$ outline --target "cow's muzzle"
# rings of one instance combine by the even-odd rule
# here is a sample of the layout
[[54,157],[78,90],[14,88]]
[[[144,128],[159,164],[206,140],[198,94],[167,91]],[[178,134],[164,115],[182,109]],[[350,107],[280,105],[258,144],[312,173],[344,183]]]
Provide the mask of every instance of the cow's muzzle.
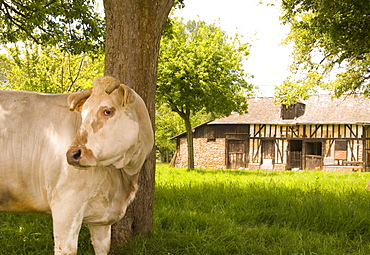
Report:
[[71,146],[68,150],[66,154],[67,158],[67,162],[71,165],[84,168],[85,167],[92,167],[97,166],[97,160],[95,156],[92,151],[84,146]]
[[80,163],[81,158],[82,156],[82,152],[81,148],[73,148],[73,147],[69,149],[66,154],[67,158],[67,162],[71,165],[77,166],[81,166]]

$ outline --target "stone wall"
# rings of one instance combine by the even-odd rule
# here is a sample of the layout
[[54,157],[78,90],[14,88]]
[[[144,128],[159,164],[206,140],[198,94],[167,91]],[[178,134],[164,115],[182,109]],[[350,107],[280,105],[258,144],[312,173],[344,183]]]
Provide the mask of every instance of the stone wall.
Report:
[[260,163],[249,163],[248,166],[248,170],[262,170],[279,171],[285,171],[286,169],[286,165],[284,164],[277,164],[271,165],[271,167],[269,168],[265,167],[264,169],[263,165],[260,165]]
[[[193,140],[194,148],[194,164],[195,168],[203,168],[222,169],[226,169],[226,157],[225,140],[224,138],[220,138],[213,140],[208,141],[208,138],[197,138]],[[187,167],[188,154],[187,151],[187,142],[185,137],[180,140],[180,145],[177,152],[176,163],[176,167]]]
[[[224,138],[219,138],[212,140],[205,138],[195,138],[193,142],[194,144],[194,164],[195,168],[225,169],[226,169],[226,142]],[[180,140],[180,145],[177,151],[175,167],[187,167],[188,156],[187,151],[187,142],[185,137]],[[321,170],[327,172],[349,172],[356,171],[360,172],[364,171],[363,166],[324,165]],[[251,163],[251,161],[248,165],[248,170],[253,170],[262,169],[260,163]],[[272,170],[278,171],[282,171],[286,170],[286,164],[274,164]]]
[[332,166],[323,166],[322,169],[323,172],[364,172],[364,170],[362,166],[339,166],[336,165]]

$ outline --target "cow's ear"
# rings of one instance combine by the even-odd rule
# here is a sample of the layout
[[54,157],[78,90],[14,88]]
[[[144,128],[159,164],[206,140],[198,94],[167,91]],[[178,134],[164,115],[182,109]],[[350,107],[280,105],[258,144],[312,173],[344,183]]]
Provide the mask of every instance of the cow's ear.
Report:
[[75,110],[80,112],[82,111],[82,107],[85,102],[90,96],[92,92],[92,88],[91,88],[84,91],[78,93],[74,93],[69,96],[68,99],[68,104],[71,112]]
[[133,103],[135,100],[135,93],[132,89],[128,87],[123,84],[121,84],[118,90],[120,96],[122,96],[122,105],[124,106],[128,104]]

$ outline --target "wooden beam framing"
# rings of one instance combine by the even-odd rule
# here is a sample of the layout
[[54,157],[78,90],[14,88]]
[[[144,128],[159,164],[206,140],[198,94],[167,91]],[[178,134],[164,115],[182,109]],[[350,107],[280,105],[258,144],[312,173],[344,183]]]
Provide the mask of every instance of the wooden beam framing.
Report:
[[351,126],[347,124],[345,124],[345,128],[346,126],[350,132],[350,134],[354,135],[353,136],[357,138],[357,136],[353,131]]
[[323,125],[321,123],[320,125],[316,125],[316,128],[313,133],[310,134],[310,138],[314,138],[313,137],[317,132],[320,128],[322,128]]
[[264,125],[261,125],[258,131],[254,133],[254,136],[257,136],[266,126],[266,124],[262,124]]

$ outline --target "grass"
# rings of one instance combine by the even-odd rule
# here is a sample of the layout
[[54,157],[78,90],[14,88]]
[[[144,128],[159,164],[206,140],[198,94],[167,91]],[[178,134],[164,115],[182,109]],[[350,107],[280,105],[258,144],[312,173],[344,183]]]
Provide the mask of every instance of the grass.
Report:
[[[195,170],[190,172],[185,169],[170,168],[166,165],[160,163],[157,167],[154,220],[154,231],[147,236],[137,236],[123,249],[122,254],[158,255],[203,254],[324,254],[370,254],[370,191],[364,189],[370,178],[370,173],[329,173],[309,171],[298,172],[208,170]],[[14,215],[0,214],[0,254],[52,254],[53,248],[51,220],[49,216],[39,215]],[[87,229],[83,228],[80,238],[79,254],[93,254]]]
[[370,173],[350,173],[298,172],[246,171],[197,170],[189,172],[184,169],[169,168],[164,165],[158,165],[156,178],[155,221],[154,231],[147,237],[135,237],[125,250],[126,254],[323,254],[370,254],[370,192],[364,189],[370,178]]
[[[0,214],[0,255],[6,255],[10,254],[19,255],[40,255],[53,254],[54,249],[51,216],[36,214]],[[90,238],[88,230],[86,226],[83,226],[79,239],[79,254],[87,255],[94,254],[93,248],[89,239]]]

